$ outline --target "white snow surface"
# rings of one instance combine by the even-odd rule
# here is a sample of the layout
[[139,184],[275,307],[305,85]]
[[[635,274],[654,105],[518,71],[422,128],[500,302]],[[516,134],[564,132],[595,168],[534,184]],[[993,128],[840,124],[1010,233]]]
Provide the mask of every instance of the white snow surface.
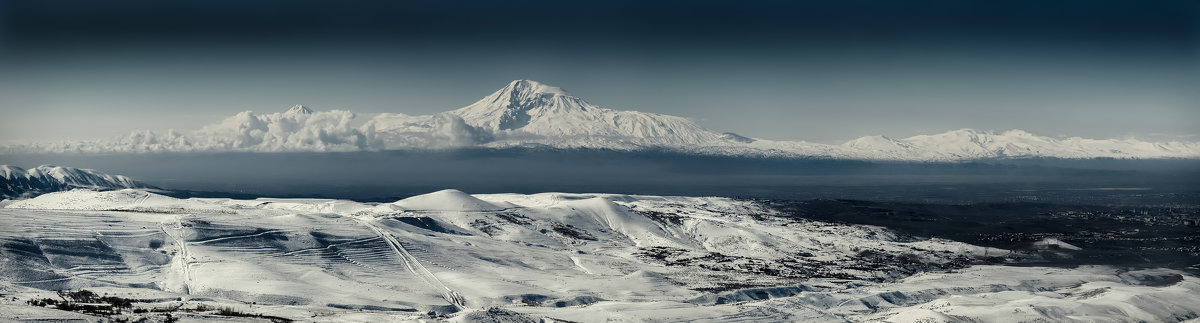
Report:
[[411,197],[392,203],[392,204],[408,210],[447,211],[462,211],[466,212],[475,211],[491,211],[503,209],[503,207],[484,201],[458,190],[450,189],[430,193]]
[[920,135],[900,139],[881,136],[866,136],[837,145],[752,138],[709,130],[684,117],[598,107],[557,87],[528,80],[515,80],[499,90],[466,107],[432,115],[412,116],[399,113],[383,113],[364,120],[345,110],[317,111],[297,105],[284,112],[261,114],[247,111],[192,132],[168,131],[164,133],[140,130],[115,139],[17,144],[0,147],[0,153],[123,153],[244,151],[267,152],[294,151],[372,151],[376,150],[541,147],[568,149],[666,150],[715,155],[834,158],[840,159],[942,161],[999,158],[1048,157],[1071,158],[1200,158],[1200,142],[1151,142],[1133,139],[1052,138],[1014,129],[1002,132],[961,129],[933,135]]
[[[142,300],[135,308],[181,308],[173,315],[191,320],[221,319],[214,310],[197,309],[202,305],[305,321],[343,322],[443,320],[521,322],[691,321],[820,322],[871,321],[918,322],[967,321],[991,322],[1022,321],[1091,322],[1176,321],[1195,319],[1200,311],[1200,278],[1166,269],[1130,270],[1106,267],[1055,268],[966,265],[962,260],[1012,253],[939,239],[911,239],[879,227],[825,223],[784,217],[755,202],[711,197],[674,197],[609,194],[470,194],[446,189],[390,203],[366,203],[326,199],[272,199],[172,198],[141,190],[101,191],[80,190],[52,193],[11,203],[0,210],[0,320],[32,319],[100,321],[104,318],[28,305],[24,300],[55,296],[52,290],[83,289]],[[127,314],[117,317],[161,319],[160,313]],[[906,272],[903,266],[924,268]]]

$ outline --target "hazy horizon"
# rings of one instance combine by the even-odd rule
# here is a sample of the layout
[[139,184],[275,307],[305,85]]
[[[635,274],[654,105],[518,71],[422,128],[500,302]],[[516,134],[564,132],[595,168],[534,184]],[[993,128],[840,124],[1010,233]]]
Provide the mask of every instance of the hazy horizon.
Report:
[[197,2],[61,3],[0,1],[0,109],[7,117],[0,121],[0,140],[34,141],[114,137],[136,129],[193,130],[245,110],[270,113],[301,103],[318,110],[345,109],[366,115],[385,112],[423,115],[466,106],[514,79],[529,79],[558,86],[598,106],[690,117],[711,130],[761,138],[836,143],[870,134],[902,137],[965,128],[1002,131],[1016,128],[1047,136],[1195,141],[1200,134],[1194,122],[1200,115],[1200,6],[1184,1],[1122,3],[1071,1],[1048,4],[1039,2],[927,1],[900,3],[729,3],[621,2],[556,4],[532,2],[518,4],[365,2],[355,6],[333,6],[315,2],[294,2],[287,6],[227,1]]
[[653,322],[1066,321],[1176,321],[1200,316],[1200,34],[1200,1],[990,0],[686,1],[272,0],[0,0],[0,320],[161,322],[224,320],[363,322]]

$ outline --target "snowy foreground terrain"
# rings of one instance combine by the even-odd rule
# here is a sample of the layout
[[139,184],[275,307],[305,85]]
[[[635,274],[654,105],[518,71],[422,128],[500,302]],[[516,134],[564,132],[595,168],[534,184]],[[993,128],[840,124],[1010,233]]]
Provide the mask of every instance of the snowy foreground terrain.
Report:
[[[341,200],[295,199],[177,199],[135,189],[109,191],[73,190],[2,203],[0,225],[0,320],[77,319],[87,321],[125,319],[363,321],[449,320],[454,321],[794,321],[817,322],[866,321],[932,322],[955,321],[1193,321],[1200,316],[1200,279],[1176,271],[1096,267],[1058,268],[996,265],[1026,261],[1035,256],[943,240],[903,236],[878,227],[822,223],[783,216],[754,202],[721,198],[672,197],[558,193],[470,195],[450,189],[388,203],[363,203]],[[54,309],[70,298],[78,301],[73,312]],[[58,290],[78,291],[60,297]]]

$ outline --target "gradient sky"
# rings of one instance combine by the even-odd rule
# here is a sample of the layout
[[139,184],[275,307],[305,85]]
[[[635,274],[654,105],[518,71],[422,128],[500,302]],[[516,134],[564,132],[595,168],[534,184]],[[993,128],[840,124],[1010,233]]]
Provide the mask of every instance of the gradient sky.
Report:
[[620,1],[586,2],[355,1],[353,6],[311,1],[0,1],[0,141],[43,140],[116,136],[134,129],[194,129],[246,109],[273,113],[301,103],[319,110],[338,108],[363,113],[427,114],[465,106],[516,79],[531,79],[558,86],[597,105],[691,117],[710,129],[763,138],[833,142],[874,134],[902,137],[968,127],[988,130],[1022,129],[1048,136],[1200,140],[1200,1],[842,1],[808,2]]

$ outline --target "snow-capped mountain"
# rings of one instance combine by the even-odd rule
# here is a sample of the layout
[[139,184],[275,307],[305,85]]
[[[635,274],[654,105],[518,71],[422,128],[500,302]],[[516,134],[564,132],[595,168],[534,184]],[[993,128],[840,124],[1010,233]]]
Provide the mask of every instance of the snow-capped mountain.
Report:
[[595,106],[556,87],[527,80],[515,80],[505,87],[470,105],[450,112],[460,117],[468,124],[498,135],[498,138],[510,137],[522,141],[567,142],[579,140],[581,146],[595,145],[602,146],[607,142],[635,144],[650,146],[675,146],[706,145],[726,142],[722,135],[709,131],[685,118],[644,112],[611,110]]
[[1150,142],[1132,139],[1088,139],[1076,137],[1061,139],[1036,135],[1020,130],[997,132],[962,129],[931,135],[921,135],[900,139],[878,136],[861,137],[839,145],[745,137],[734,133],[709,130],[684,117],[598,107],[557,87],[528,80],[517,80],[467,107],[432,115],[415,116],[398,113],[382,113],[364,121],[346,110],[316,111],[298,104],[284,112],[262,114],[246,111],[190,133],[137,131],[114,140],[73,141],[47,144],[9,145],[0,149],[9,153],[108,153],[253,151],[257,152],[398,150],[411,149],[454,149],[476,147],[499,148],[539,146],[563,149],[669,150],[712,155],[793,157],[878,160],[941,161],[1001,158],[1053,157],[1062,158],[1200,158],[1200,142]]
[[125,176],[105,174],[91,169],[82,169],[78,168],[44,165],[29,169],[7,165],[0,165],[0,199],[9,199],[35,196],[46,193],[76,189],[106,190],[128,188],[153,188],[153,187]]

